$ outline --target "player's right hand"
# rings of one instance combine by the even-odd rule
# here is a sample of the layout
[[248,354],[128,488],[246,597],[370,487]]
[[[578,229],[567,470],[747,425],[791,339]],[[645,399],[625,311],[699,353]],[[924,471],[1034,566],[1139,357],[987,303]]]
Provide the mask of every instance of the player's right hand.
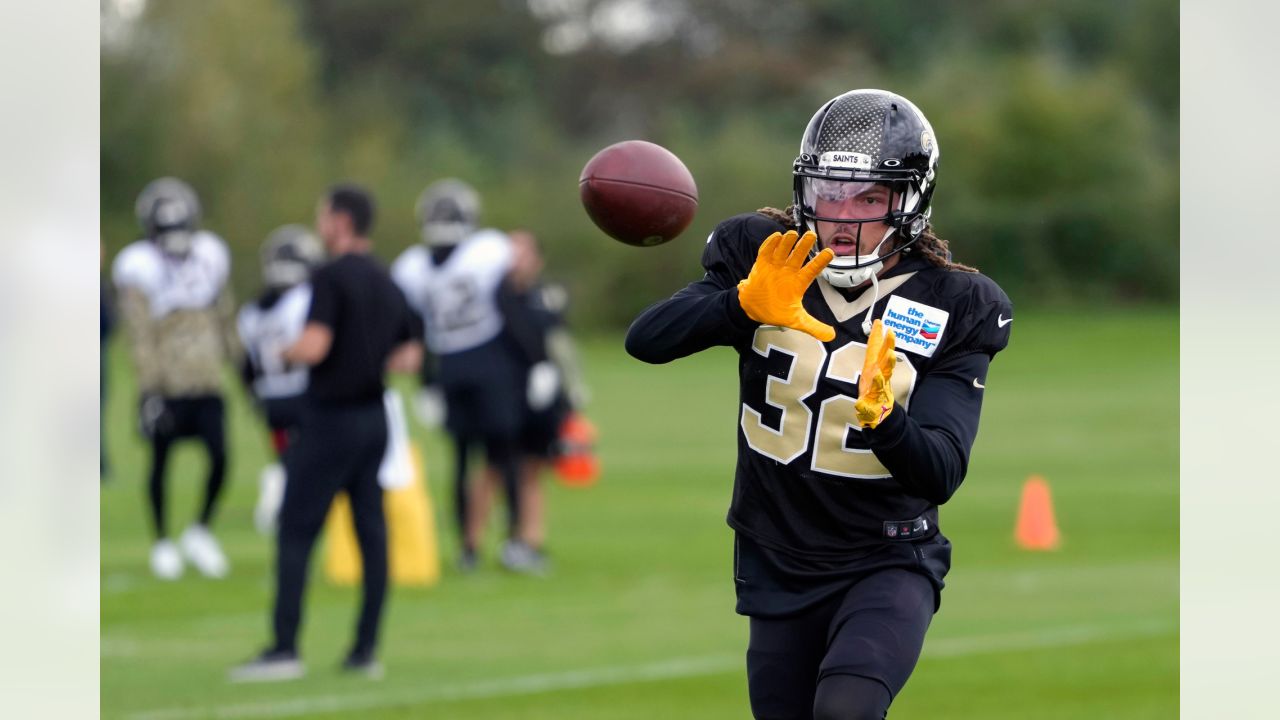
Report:
[[748,317],[763,324],[795,329],[807,333],[824,342],[834,339],[835,332],[833,327],[814,318],[803,308],[802,299],[806,290],[835,256],[832,250],[824,249],[811,261],[805,263],[817,237],[811,230],[797,239],[797,231],[789,231],[785,234],[775,232],[762,243],[755,262],[747,278],[738,284],[738,301]]
[[150,439],[154,439],[159,435],[168,433],[172,431],[173,418],[163,396],[155,393],[148,392],[141,395],[139,401],[139,419],[140,429],[144,436]]

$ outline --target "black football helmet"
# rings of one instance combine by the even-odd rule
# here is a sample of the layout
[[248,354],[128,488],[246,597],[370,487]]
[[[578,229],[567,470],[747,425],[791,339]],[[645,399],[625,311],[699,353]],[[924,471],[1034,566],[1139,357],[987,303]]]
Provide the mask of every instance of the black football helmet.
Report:
[[171,177],[163,177],[150,182],[139,195],[135,205],[135,212],[146,237],[157,243],[166,254],[184,257],[190,250],[194,232],[198,228],[201,210],[198,197],[190,185],[181,180]]
[[324,252],[320,242],[306,227],[296,224],[290,224],[278,228],[271,232],[263,243],[261,254],[263,281],[268,289],[283,290],[308,280],[312,269],[324,259]]
[[480,208],[479,196],[470,185],[458,179],[448,178],[432,183],[421,194],[416,205],[416,214],[423,242],[430,247],[446,247],[458,244],[476,229]]
[[[865,223],[884,223],[890,228],[870,255],[836,256],[822,274],[830,283],[840,287],[852,287],[864,282],[880,270],[883,260],[909,248],[921,236],[929,221],[939,153],[931,125],[921,111],[907,99],[890,92],[873,89],[847,91],[824,104],[810,120],[802,138],[800,153],[793,165],[794,216],[801,232],[815,229],[818,220],[855,226],[859,241]],[[820,217],[816,208],[819,198],[833,202],[852,197],[863,191],[869,183],[887,186],[891,192],[887,214],[874,218]],[[880,253],[883,243],[896,235],[897,240],[888,252]],[[814,252],[824,244],[821,236]]]

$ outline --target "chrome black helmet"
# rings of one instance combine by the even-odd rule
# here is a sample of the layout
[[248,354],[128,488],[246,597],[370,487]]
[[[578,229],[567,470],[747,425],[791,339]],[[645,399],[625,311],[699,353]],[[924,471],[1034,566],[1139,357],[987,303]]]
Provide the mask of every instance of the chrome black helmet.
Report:
[[[863,89],[846,92],[825,103],[808,122],[793,169],[794,216],[801,231],[816,230],[817,220],[857,226],[858,239],[865,223],[885,223],[889,228],[872,255],[838,255],[823,273],[833,285],[849,287],[859,284],[879,270],[881,261],[911,246],[928,225],[939,153],[932,127],[921,111],[906,98],[883,90]],[[820,199],[835,203],[857,195],[870,185],[884,185],[891,191],[885,214],[874,218],[851,218],[820,215],[817,208]],[[898,241],[889,252],[879,254],[879,246],[896,234]]]

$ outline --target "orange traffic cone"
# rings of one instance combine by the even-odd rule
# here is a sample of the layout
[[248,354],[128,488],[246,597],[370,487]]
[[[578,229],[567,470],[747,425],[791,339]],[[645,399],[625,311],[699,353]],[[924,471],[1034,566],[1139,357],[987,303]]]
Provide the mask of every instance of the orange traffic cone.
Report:
[[597,433],[595,426],[579,413],[570,413],[561,425],[559,438],[560,454],[555,463],[557,475],[563,485],[574,487],[589,487],[595,483],[600,473],[600,465],[594,449]]
[[1046,481],[1038,475],[1031,475],[1024,484],[1015,532],[1015,539],[1019,547],[1026,550],[1043,551],[1057,549],[1060,543],[1060,536],[1055,517],[1049,487]]

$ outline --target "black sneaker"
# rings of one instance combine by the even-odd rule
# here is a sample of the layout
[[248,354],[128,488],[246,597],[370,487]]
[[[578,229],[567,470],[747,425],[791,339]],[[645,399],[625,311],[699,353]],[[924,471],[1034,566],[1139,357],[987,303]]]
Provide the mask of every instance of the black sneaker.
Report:
[[476,571],[478,564],[478,557],[477,552],[473,549],[464,549],[460,555],[458,561],[458,569],[461,574],[470,574]]
[[228,678],[233,682],[275,682],[299,679],[305,675],[305,668],[296,652],[283,650],[267,650],[254,659],[231,669]]
[[353,652],[342,662],[342,670],[347,673],[363,676],[372,680],[381,680],[384,675],[384,669],[381,663],[375,658],[371,652]]

